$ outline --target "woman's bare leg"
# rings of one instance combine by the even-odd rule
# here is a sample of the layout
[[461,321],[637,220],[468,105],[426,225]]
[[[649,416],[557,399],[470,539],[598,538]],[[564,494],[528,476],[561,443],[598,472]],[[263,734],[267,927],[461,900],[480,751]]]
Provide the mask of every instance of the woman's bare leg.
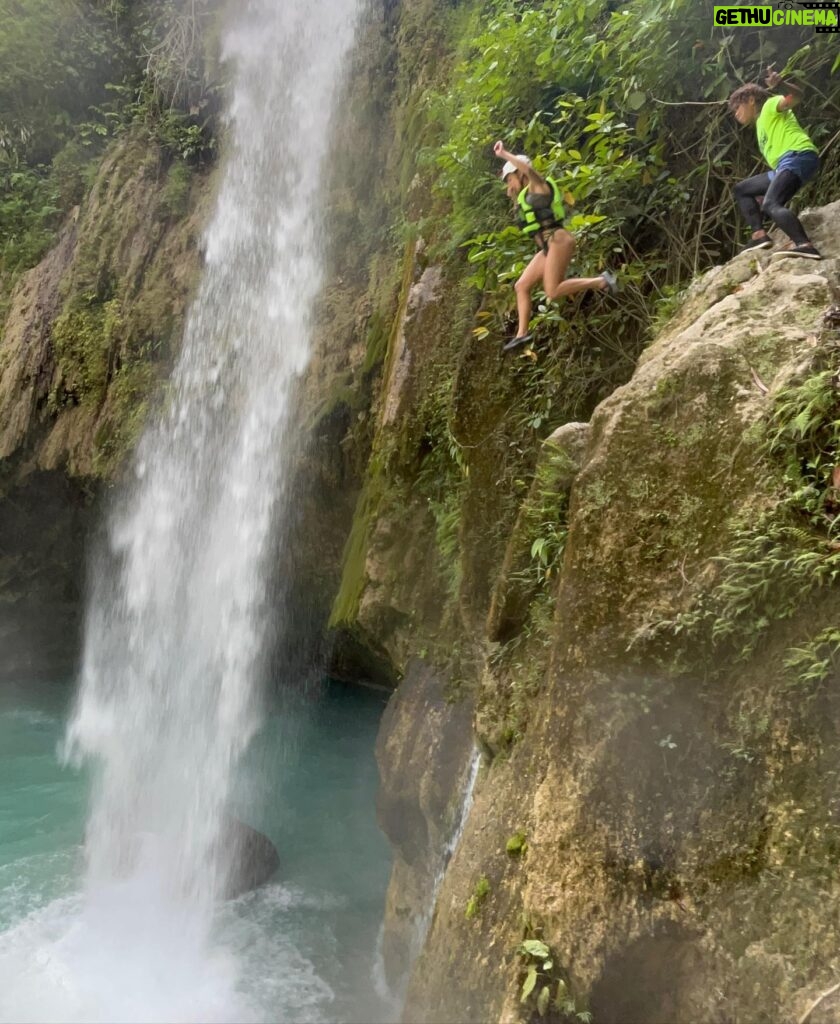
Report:
[[515,284],[518,318],[517,337],[524,337],[528,332],[528,327],[532,308],[531,291],[543,279],[546,257],[543,253],[539,252],[531,260]]
[[601,277],[564,279],[575,250],[575,240],[567,230],[556,230],[550,241],[544,274],[544,288],[546,295],[550,300],[573,295],[586,290],[600,290],[607,287],[607,282]]

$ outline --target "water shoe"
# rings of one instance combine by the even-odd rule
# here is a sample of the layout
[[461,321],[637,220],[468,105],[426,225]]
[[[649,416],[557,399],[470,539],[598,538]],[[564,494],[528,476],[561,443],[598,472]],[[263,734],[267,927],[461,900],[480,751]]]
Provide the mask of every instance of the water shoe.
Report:
[[528,333],[522,336],[518,336],[510,340],[503,346],[502,351],[507,352],[512,351],[522,346],[529,344],[533,341],[533,333]]
[[783,258],[803,258],[815,260],[822,259],[821,253],[810,243],[797,246],[790,249],[784,249],[776,252],[771,256],[771,260]]

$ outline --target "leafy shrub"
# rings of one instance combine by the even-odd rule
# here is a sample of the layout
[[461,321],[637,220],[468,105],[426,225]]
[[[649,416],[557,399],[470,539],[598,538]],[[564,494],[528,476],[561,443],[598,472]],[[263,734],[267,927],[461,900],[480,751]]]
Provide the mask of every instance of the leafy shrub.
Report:
[[41,166],[31,168],[24,165],[15,171],[0,164],[0,276],[5,272],[13,274],[34,264],[41,256],[53,239],[56,216],[60,211],[58,191],[46,168]]
[[478,915],[491,890],[489,879],[485,876],[481,876],[477,882],[473,892],[468,901],[465,912],[465,916],[467,920],[471,920]]
[[508,840],[506,844],[506,852],[509,856],[514,858],[523,856],[527,849],[527,838],[525,833],[521,831],[516,831]]
[[820,684],[840,668],[840,630],[830,627],[822,631],[802,647],[792,648],[786,654],[785,665],[797,683],[810,684]]
[[578,1009],[554,954],[543,940],[531,938],[523,941],[516,950],[522,964],[520,998],[520,1003],[533,1005],[540,1017],[544,1017],[552,1010],[557,1011],[566,1020],[573,1020],[589,1024],[592,1015],[587,1011]]

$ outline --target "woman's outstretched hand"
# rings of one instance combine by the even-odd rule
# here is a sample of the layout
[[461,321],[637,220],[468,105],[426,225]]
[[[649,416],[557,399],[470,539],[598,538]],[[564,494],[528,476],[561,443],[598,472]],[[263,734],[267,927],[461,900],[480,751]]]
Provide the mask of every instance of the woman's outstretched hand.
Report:
[[497,157],[502,158],[506,156],[506,155],[503,143],[501,140],[494,143],[493,150],[494,153]]

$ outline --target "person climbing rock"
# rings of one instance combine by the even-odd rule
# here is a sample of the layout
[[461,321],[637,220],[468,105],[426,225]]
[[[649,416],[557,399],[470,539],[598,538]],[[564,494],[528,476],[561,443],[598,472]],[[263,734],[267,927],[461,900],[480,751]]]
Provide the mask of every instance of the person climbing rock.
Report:
[[508,196],[518,210],[520,226],[525,234],[533,237],[539,250],[529,263],[515,284],[518,319],[517,335],[503,346],[503,351],[510,351],[531,342],[534,336],[528,331],[532,307],[531,290],[541,282],[548,300],[554,300],[588,290],[608,290],[615,295],[618,289],[616,278],[608,270],[593,278],[566,278],[566,273],[575,250],[575,239],[563,226],[565,215],[559,186],[549,177],[543,177],[535,171],[529,158],[523,154],[515,155],[508,152],[500,140],[493,147],[494,155],[505,161],[501,174]]
[[[821,255],[811,242],[798,218],[786,206],[798,190],[818,173],[819,157],[816,147],[799,123],[793,110],[802,98],[802,89],[791,83],[785,83],[771,65],[765,80],[768,89],[783,88],[786,95],[771,95],[769,91],[754,83],[744,85],[734,91],[729,98],[729,108],[738,123],[743,126],[755,124],[760,152],[772,170],[740,181],[734,188],[735,201],[753,233],[741,252],[768,248],[773,244],[763,226],[763,217],[769,218],[792,240],[792,246],[773,254],[772,259],[794,257],[821,259]],[[758,201],[759,196],[764,196],[761,207]]]

